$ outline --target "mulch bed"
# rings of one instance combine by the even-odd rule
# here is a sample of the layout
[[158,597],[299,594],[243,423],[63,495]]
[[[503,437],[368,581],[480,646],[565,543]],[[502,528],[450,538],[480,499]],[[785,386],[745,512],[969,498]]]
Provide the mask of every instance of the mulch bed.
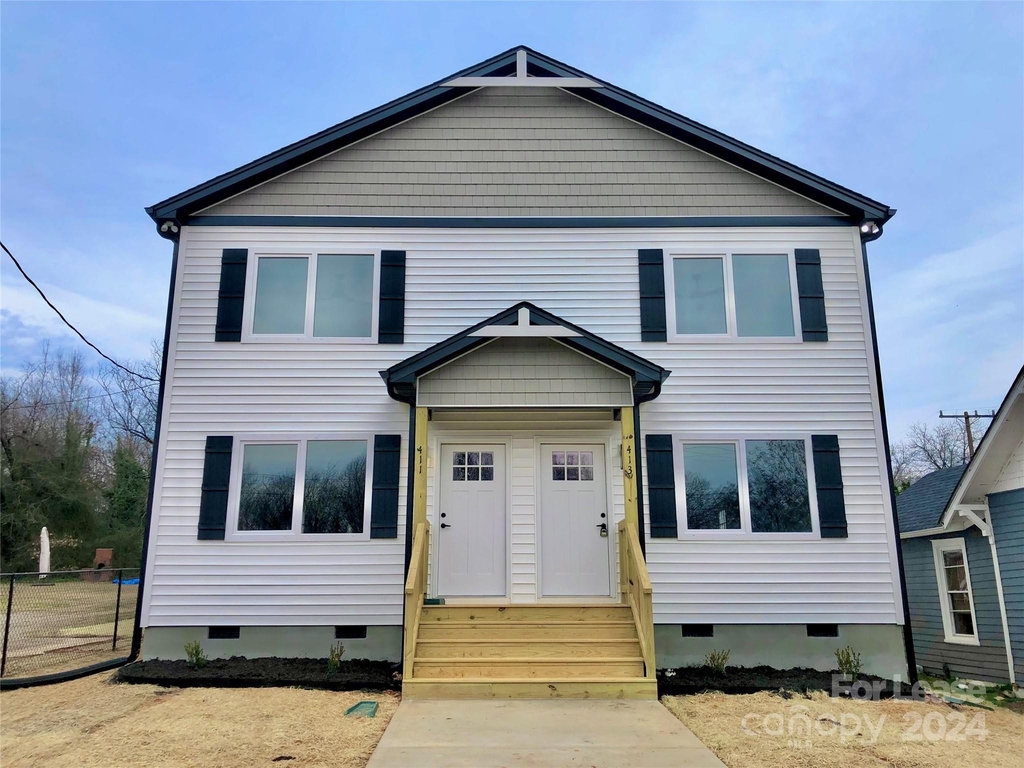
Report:
[[[728,694],[748,694],[764,691],[778,691],[804,694],[810,691],[832,692],[833,678],[839,672],[825,672],[804,668],[794,668],[781,670],[766,666],[749,667],[726,667],[723,674],[708,666],[691,666],[668,670],[660,668],[657,673],[658,695],[686,695],[716,690]],[[858,676],[858,680],[881,686],[880,698],[891,698],[894,694],[894,682],[863,674]],[[901,682],[900,696],[911,696],[911,685]]]
[[211,659],[202,668],[192,669],[185,660],[153,660],[137,662],[120,668],[117,678],[119,682],[152,684],[179,687],[301,687],[334,690],[401,690],[401,681],[395,677],[400,665],[389,662],[360,659],[342,661],[337,672],[329,673],[327,659],[289,658],[260,658],[232,657],[228,659]]

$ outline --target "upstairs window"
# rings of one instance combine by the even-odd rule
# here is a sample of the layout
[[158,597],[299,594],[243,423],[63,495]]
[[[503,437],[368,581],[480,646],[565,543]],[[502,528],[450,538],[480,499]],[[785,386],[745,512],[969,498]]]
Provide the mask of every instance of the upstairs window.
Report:
[[374,255],[354,254],[279,255],[257,255],[250,338],[271,338],[276,337],[369,340],[374,336],[377,263]]
[[670,318],[674,317],[674,336],[688,338],[796,338],[795,330],[799,325],[796,295],[795,264],[790,254],[725,253],[720,255],[702,254],[674,255],[671,260],[670,289],[668,296]]

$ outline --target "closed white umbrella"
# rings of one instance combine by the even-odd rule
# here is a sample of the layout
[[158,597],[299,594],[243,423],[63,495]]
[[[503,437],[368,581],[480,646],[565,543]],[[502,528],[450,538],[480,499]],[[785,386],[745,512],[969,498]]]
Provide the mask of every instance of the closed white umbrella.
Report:
[[39,579],[44,579],[50,569],[50,545],[48,532],[45,526],[41,529],[40,538],[39,573]]

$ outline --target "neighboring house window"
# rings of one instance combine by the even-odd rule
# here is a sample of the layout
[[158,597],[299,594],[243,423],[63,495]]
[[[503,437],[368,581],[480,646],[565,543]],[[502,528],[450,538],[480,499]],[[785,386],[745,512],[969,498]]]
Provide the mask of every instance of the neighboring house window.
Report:
[[257,255],[254,297],[251,321],[251,337],[287,336],[299,338],[323,338],[372,339],[376,320],[375,301],[378,268],[375,255],[359,254],[274,255]]
[[669,260],[671,271],[667,278],[673,289],[668,292],[669,317],[674,319],[674,337],[688,337],[796,338],[796,329],[799,325],[794,258],[789,254],[726,253],[719,255],[675,255]]
[[369,439],[243,440],[232,476],[236,518],[233,530],[240,535],[252,534],[261,538],[276,534],[288,537],[299,535],[332,535],[361,537],[368,532],[368,522],[370,493],[367,481],[371,477]]
[[812,479],[810,475],[810,447],[808,439],[778,438],[773,439],[705,440],[682,440],[682,450],[678,452],[677,476],[682,476],[683,483],[676,482],[678,508],[682,510],[683,525],[679,529],[691,532],[728,531],[753,534],[776,533],[813,533],[817,527]]
[[937,539],[932,541],[945,638],[945,642],[978,645],[979,641],[966,552],[965,540],[961,538],[953,539]]

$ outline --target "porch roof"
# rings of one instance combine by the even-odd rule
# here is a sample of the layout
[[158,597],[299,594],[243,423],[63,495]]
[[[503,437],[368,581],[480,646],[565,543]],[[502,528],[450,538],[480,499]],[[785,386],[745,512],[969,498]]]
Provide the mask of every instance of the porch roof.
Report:
[[580,353],[596,360],[631,377],[633,384],[633,396],[636,403],[652,400],[660,394],[662,383],[670,376],[670,371],[528,302],[521,302],[416,354],[380,373],[392,398],[410,404],[415,404],[417,379],[462,355],[491,342],[494,338],[514,336],[551,338]]

